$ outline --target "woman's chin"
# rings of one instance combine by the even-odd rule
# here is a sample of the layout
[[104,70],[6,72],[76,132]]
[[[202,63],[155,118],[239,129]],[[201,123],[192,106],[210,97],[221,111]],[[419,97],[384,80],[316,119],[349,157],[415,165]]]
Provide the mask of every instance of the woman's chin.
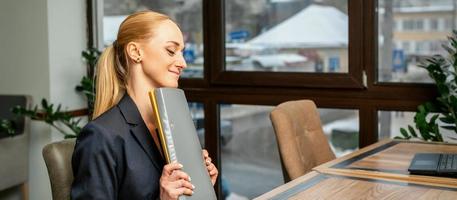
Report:
[[168,81],[163,84],[161,84],[161,87],[176,88],[178,87],[178,81],[174,80],[169,80],[171,81]]

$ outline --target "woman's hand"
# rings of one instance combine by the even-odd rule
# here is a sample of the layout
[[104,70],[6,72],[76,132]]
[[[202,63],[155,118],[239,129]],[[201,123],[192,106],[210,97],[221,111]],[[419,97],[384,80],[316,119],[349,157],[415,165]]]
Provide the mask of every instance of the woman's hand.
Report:
[[208,153],[207,150],[203,149],[203,155],[204,161],[206,165],[209,176],[210,174],[211,181],[213,185],[213,187],[216,182],[218,174],[218,171],[214,164],[211,162],[211,158],[210,158]]
[[187,195],[192,195],[194,187],[190,182],[190,178],[185,172],[181,171],[182,165],[178,163],[171,163],[164,166],[160,180],[160,200],[176,200],[179,196],[184,194]]

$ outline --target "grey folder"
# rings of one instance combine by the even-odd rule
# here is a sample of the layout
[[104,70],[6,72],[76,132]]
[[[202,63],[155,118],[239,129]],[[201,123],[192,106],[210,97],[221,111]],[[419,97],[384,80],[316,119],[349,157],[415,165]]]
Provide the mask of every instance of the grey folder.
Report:
[[178,200],[213,200],[217,199],[205,164],[203,160],[201,146],[198,137],[197,132],[191,117],[186,99],[183,91],[175,88],[159,88],[148,92],[154,112],[162,148],[168,163],[177,161],[183,165],[183,171],[187,173],[191,178],[191,182],[195,187],[193,196],[181,195]]

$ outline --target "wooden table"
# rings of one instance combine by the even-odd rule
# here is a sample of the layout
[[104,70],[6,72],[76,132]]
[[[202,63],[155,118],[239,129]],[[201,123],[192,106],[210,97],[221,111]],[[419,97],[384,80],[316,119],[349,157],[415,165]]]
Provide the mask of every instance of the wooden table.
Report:
[[449,153],[457,153],[457,145],[438,143],[411,142],[395,140],[384,140],[345,156],[326,163],[316,167],[309,173],[275,189],[255,199],[272,199],[276,200],[289,199],[415,199],[457,199],[457,179],[451,178],[414,175],[410,175],[407,170],[412,159],[415,153],[438,153],[442,152]]

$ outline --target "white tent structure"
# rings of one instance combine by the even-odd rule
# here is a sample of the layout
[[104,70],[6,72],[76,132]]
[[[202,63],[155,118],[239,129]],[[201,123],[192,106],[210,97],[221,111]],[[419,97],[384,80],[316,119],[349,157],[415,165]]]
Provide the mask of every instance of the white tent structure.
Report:
[[247,42],[248,44],[257,45],[261,45],[273,47],[288,48],[347,48],[348,42],[348,16],[344,13],[333,7],[318,5],[310,5],[298,13],[270,29]]

